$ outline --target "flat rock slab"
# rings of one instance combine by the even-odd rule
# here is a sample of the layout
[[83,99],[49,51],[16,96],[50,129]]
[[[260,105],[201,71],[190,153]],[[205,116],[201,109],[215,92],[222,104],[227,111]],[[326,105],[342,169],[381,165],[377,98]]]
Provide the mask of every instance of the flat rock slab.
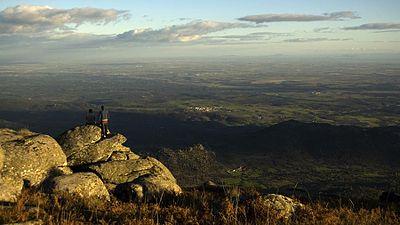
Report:
[[136,193],[137,196],[151,195],[154,196],[163,193],[180,194],[182,191],[172,173],[160,162],[154,158],[148,157],[134,160],[118,161],[112,161],[90,166],[89,168],[101,177],[104,182],[114,184],[116,185],[125,184],[129,187],[134,187],[133,191],[137,192],[138,190],[144,193]]
[[116,184],[128,183],[133,181],[139,177],[149,173],[149,171],[154,165],[150,160],[146,159],[138,159],[136,160],[116,161],[112,161],[103,163],[96,165],[89,166],[89,168],[97,173],[101,177],[104,182]]

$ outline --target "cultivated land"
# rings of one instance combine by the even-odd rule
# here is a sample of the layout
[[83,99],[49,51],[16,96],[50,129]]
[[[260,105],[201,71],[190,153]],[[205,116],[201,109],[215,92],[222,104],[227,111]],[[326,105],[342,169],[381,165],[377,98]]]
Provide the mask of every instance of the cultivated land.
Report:
[[400,108],[399,74],[400,68],[399,63],[385,63],[378,61],[347,58],[335,59],[253,58],[230,58],[230,59],[149,61],[130,63],[86,65],[50,65],[32,64],[4,65],[0,66],[2,110],[81,110],[101,104],[105,104],[116,111],[177,113],[186,114],[204,120],[214,120],[231,124],[272,124],[290,119],[366,126],[376,126],[395,125],[400,122],[398,113]]
[[[199,169],[191,176],[180,172],[188,161],[185,150],[172,161],[165,159],[182,184],[189,186],[211,179],[229,184],[257,188],[267,192],[286,192],[318,198],[322,195],[349,196],[366,199],[376,199],[382,190],[399,189],[399,148],[400,98],[400,65],[389,60],[345,57],[317,59],[290,58],[278,57],[209,59],[144,60],[132,62],[79,65],[14,64],[0,66],[0,124],[4,127],[23,127],[57,136],[61,132],[82,122],[87,109],[106,105],[112,113],[112,129],[125,133],[132,145],[145,154],[158,154],[161,148],[184,149],[202,143],[208,151],[215,152],[215,162],[200,151],[197,156],[207,162],[192,159],[198,164],[211,162],[216,165],[206,170]],[[303,122],[281,123],[292,119]]]

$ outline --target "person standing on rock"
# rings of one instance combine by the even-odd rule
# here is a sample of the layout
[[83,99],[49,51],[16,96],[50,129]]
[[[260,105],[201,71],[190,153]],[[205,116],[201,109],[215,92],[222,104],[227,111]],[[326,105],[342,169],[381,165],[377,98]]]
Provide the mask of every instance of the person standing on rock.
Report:
[[89,109],[88,113],[86,115],[86,125],[95,125],[96,123],[96,116],[94,112],[93,113],[93,109]]
[[105,138],[106,138],[108,133],[109,133],[109,113],[105,108],[104,106],[101,106],[101,111],[99,113],[99,122],[101,126],[102,130],[102,137]]

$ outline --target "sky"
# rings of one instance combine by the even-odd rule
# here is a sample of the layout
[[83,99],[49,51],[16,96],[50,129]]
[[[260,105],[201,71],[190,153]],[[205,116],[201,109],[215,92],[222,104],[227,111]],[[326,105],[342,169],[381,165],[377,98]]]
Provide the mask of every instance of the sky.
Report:
[[311,55],[320,54],[324,55],[351,54],[400,54],[400,1],[396,0],[333,0],[206,0],[201,1],[173,0],[83,0],[79,1],[69,0],[13,0],[0,0],[0,63],[32,61],[52,61],[56,62],[79,61],[114,60],[147,57],[186,57],[197,56],[204,57],[236,55],[243,56],[288,55]]

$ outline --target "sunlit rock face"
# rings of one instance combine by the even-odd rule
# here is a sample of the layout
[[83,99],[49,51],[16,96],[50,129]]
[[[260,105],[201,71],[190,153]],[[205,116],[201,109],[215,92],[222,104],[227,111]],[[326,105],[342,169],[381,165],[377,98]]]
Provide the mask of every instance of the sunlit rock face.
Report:
[[295,215],[299,210],[304,209],[305,206],[301,203],[295,200],[288,197],[282,195],[270,194],[269,195],[263,196],[262,197],[262,202],[264,206],[276,214],[278,218],[287,220],[288,219]]
[[142,158],[123,145],[127,140],[122,134],[113,134],[106,138],[101,138],[101,129],[96,126],[79,126],[64,133],[58,138],[58,142],[50,136],[36,133],[26,130],[17,131],[9,129],[0,129],[0,201],[7,202],[15,202],[24,187],[39,186],[44,190],[52,192],[65,192],[87,198],[101,198],[110,199],[109,191],[113,193],[116,188],[125,187],[128,192],[139,198],[146,196],[156,197],[165,194],[177,195],[183,192],[172,174],[159,160],[150,157]]
[[61,135],[58,140],[64,151],[67,157],[68,165],[80,171],[93,172],[98,175],[112,193],[118,187],[135,187],[131,191],[135,192],[136,196],[154,196],[165,193],[176,194],[180,194],[182,191],[172,173],[160,162],[156,159],[150,157],[142,158],[123,145],[126,141],[126,137],[120,134],[113,134],[106,138],[101,138],[101,130],[98,126],[88,125],[74,128]]
[[132,153],[128,147],[122,145],[127,141],[126,137],[120,134],[113,135],[113,136],[106,139],[102,139],[101,134],[101,128],[97,126],[87,125],[89,126],[80,126],[70,130],[61,135],[58,140],[67,157],[69,166],[76,166],[88,164],[92,164],[98,162],[104,162],[108,160],[113,154],[117,153],[126,154],[133,158]]
[[[177,184],[176,180],[170,171],[159,161],[151,157],[147,157],[133,160],[119,161],[112,161],[90,166],[89,168],[94,171],[101,177],[104,182],[116,185],[121,185],[128,184],[128,186],[135,185],[136,189],[132,191],[140,190],[144,193],[136,193],[137,196],[146,195],[157,195],[162,193],[179,194],[183,191],[181,189]],[[141,188],[137,189],[138,185]]]
[[21,130],[17,131],[9,129],[0,129],[0,188],[3,192],[0,196],[0,201],[14,201],[22,189],[23,183],[26,186],[35,186],[39,185],[56,169],[67,165],[66,157],[59,144],[51,136],[36,133],[26,130]]
[[82,198],[94,198],[110,200],[110,196],[108,191],[101,179],[92,173],[73,173],[75,174],[60,176],[55,178],[53,182],[53,192],[66,192],[72,194],[78,195]]

